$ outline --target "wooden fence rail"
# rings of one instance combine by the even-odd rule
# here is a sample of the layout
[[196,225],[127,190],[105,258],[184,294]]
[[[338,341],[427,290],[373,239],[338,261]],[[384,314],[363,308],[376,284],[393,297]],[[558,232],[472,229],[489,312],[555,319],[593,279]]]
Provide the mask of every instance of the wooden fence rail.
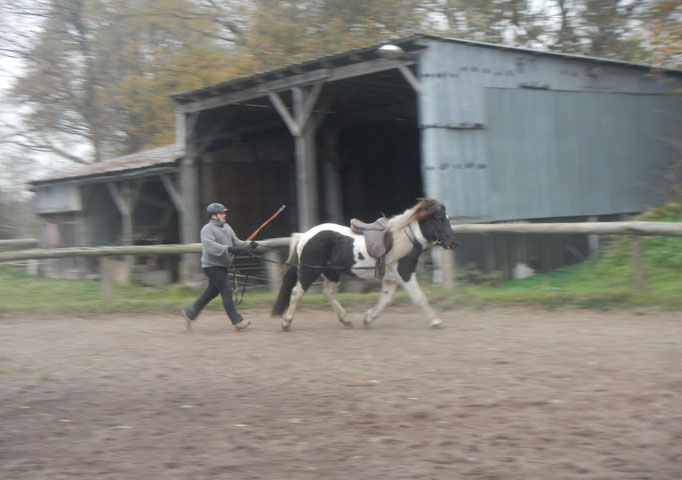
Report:
[[38,246],[38,239],[26,238],[24,239],[6,239],[0,240],[0,251],[15,250],[27,249],[34,248]]
[[662,222],[634,222],[586,222],[564,223],[512,223],[490,224],[469,224],[455,225],[451,228],[457,234],[573,234],[596,235],[625,235],[648,236],[682,236],[682,223]]
[[[581,222],[579,223],[515,223],[493,224],[464,224],[452,226],[454,233],[466,235],[523,234],[568,234],[591,235],[632,235],[633,280],[637,289],[645,288],[643,253],[641,236],[667,236],[682,237],[682,223],[664,222]],[[48,249],[35,249],[12,251],[0,251],[0,262],[35,259],[58,258],[89,256],[150,255],[167,255],[189,253],[200,253],[202,248],[200,243],[190,244],[83,247]],[[290,236],[259,241],[264,247],[287,247],[290,243]],[[444,271],[444,278],[452,277],[453,261],[451,255],[448,260],[445,256],[444,264],[448,264],[448,272]],[[14,242],[29,242],[28,245],[35,245],[34,241],[24,239]],[[2,241],[0,241],[0,250],[2,250]],[[448,283],[443,285],[448,289]]]
[[[200,243],[188,244],[148,245],[118,246],[82,247],[42,249],[34,249],[5,252],[0,252],[0,262],[34,259],[103,256],[136,255],[168,255],[188,253],[201,253],[202,247]],[[283,237],[259,241],[264,247],[285,247],[289,245],[290,237]]]

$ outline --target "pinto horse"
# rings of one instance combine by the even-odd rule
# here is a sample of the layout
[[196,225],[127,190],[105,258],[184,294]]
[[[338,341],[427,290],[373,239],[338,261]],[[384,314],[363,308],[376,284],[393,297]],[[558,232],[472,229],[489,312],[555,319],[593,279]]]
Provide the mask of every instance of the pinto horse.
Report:
[[[350,228],[341,225],[328,223],[316,226],[294,239],[279,293],[272,310],[272,316],[282,316],[282,330],[288,330],[293,320],[297,306],[303,295],[321,274],[324,278],[323,291],[343,325],[350,328],[353,323],[347,319],[346,312],[336,297],[340,276],[344,274],[364,279],[372,279],[375,274],[376,259],[370,256],[363,235],[354,233]],[[419,256],[431,244],[440,245],[449,250],[457,247],[444,204],[432,199],[421,198],[416,205],[402,213],[388,219],[387,229],[392,237],[392,244],[385,255],[382,282],[382,292],[376,305],[365,314],[363,322],[367,328],[391,301],[398,286],[402,285],[406,289],[414,303],[422,308],[433,328],[442,324],[417,283],[415,272]]]

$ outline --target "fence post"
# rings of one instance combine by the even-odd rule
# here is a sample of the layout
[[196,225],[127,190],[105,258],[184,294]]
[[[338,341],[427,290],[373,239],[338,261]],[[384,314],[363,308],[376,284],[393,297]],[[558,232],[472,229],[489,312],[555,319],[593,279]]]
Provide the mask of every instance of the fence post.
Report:
[[645,273],[644,270],[643,245],[642,237],[634,235],[631,241],[632,266],[633,278],[635,289],[639,292],[643,291],[646,287]]
[[104,297],[109,298],[113,296],[114,291],[114,287],[113,272],[111,266],[111,262],[107,256],[100,256],[99,259],[99,270],[100,280],[102,291]]
[[442,271],[443,281],[442,285],[444,290],[453,290],[455,286],[456,280],[455,250],[450,250],[442,249],[441,263],[441,267]]
[[270,293],[276,294],[279,290],[281,282],[281,268],[279,264],[279,258],[277,252],[274,250],[269,250],[265,253],[266,263],[266,269],[268,281],[268,289]]

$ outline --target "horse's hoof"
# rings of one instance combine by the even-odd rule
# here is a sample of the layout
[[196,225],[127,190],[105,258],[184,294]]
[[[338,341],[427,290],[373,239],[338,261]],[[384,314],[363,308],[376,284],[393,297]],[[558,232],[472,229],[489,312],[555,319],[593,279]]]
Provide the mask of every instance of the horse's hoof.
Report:
[[365,327],[366,328],[370,328],[371,324],[371,321],[367,320],[369,319],[365,319],[364,318],[363,323]]
[[347,328],[353,329],[353,323],[350,321],[341,321],[342,324]]
[[430,327],[436,329],[440,328],[442,324],[442,321],[439,319],[435,319],[430,322]]
[[289,323],[284,323],[284,321],[281,325],[282,330],[284,331],[288,331],[290,327],[291,324]]

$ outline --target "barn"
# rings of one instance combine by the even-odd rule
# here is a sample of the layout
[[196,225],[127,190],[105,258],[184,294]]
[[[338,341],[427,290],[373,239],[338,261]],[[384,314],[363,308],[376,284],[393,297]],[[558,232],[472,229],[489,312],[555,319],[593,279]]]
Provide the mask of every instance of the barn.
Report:
[[[663,175],[677,154],[668,140],[682,137],[682,72],[657,70],[645,65],[523,49],[420,34],[393,40],[390,46],[374,45],[258,73],[172,96],[177,105],[177,145],[112,160],[86,174],[79,172],[33,181],[38,211],[49,225],[73,222],[82,246],[112,241],[137,244],[153,224],[168,242],[196,243],[205,205],[216,200],[229,206],[229,221],[243,238],[285,203],[287,214],[267,228],[266,237],[284,236],[324,221],[346,223],[352,216],[367,220],[403,211],[419,196],[431,196],[445,202],[454,223],[611,220],[637,213],[662,201]],[[541,271],[580,260],[590,253],[588,238],[548,237],[461,239],[456,263],[509,275],[515,264],[526,263]],[[199,272],[196,256],[186,255],[180,278],[190,279]],[[58,195],[72,195],[63,205],[54,203]],[[110,217],[104,237],[98,227]]]

